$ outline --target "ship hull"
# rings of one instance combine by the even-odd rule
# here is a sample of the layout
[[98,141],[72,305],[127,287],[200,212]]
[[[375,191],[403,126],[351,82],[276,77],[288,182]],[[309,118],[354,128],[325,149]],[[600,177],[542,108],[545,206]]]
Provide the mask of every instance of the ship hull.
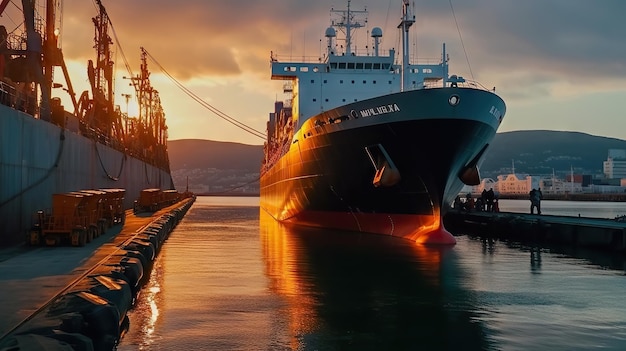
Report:
[[169,171],[161,169],[128,154],[119,151],[107,145],[82,136],[70,129],[64,129],[4,105],[0,105],[0,225],[2,229],[0,236],[0,246],[14,245],[24,241],[26,231],[31,227],[34,213],[39,210],[49,211],[52,203],[52,194],[88,189],[119,188],[126,189],[124,203],[126,209],[130,208],[142,189],[151,188],[172,189],[173,183]]
[[[296,134],[288,152],[271,167],[261,172],[261,207],[277,220],[292,224],[396,236],[424,243],[452,244],[456,241],[443,227],[442,218],[450,204],[463,186],[461,179],[464,171],[473,169],[493,138],[504,114],[505,103],[493,93],[477,89],[455,88],[438,88],[412,91],[384,96],[339,107],[309,119]],[[397,174],[392,174],[390,183],[374,185],[377,172],[384,164],[387,169],[395,169]],[[456,106],[448,101],[455,95],[459,102]]]

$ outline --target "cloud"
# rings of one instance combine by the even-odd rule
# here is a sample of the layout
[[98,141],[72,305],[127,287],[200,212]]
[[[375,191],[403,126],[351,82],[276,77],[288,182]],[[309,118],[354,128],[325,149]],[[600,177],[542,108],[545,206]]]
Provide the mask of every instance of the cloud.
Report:
[[[529,103],[535,99],[582,95],[597,92],[614,92],[626,85],[626,21],[621,20],[626,10],[626,0],[591,1],[587,0],[452,0],[453,14],[449,1],[433,0],[418,0],[416,4],[411,48],[421,58],[439,58],[444,41],[450,57],[450,73],[477,80],[487,87],[496,86],[499,93],[505,95],[509,107],[513,102]],[[270,51],[295,59],[320,57],[325,46],[324,31],[330,23],[330,8],[345,9],[347,0],[256,0],[234,1],[200,0],[102,0],[110,17],[124,54],[137,74],[139,67],[139,47],[144,47],[171,74],[182,82],[219,80],[228,80],[251,90],[256,89],[268,98],[268,112],[275,93],[268,92],[269,82],[269,61]],[[62,45],[65,59],[80,63],[86,73],[86,60],[95,58],[93,17],[98,13],[94,0],[64,0]],[[383,28],[382,51],[400,47],[398,25],[401,13],[401,1],[351,0],[351,7],[356,10],[369,9],[368,25],[357,32],[359,50],[372,45],[367,33],[375,26]],[[123,69],[122,49],[114,47],[117,69]],[[4,15],[0,19],[9,29],[17,25]],[[149,61],[149,69],[156,74],[160,71],[153,62]],[[73,79],[82,80],[86,78],[71,75]],[[250,116],[257,112],[245,112]]]
[[[469,57],[472,70],[478,76],[494,71],[499,73],[514,70],[527,70],[573,81],[611,79],[617,75],[626,76],[626,45],[621,45],[626,33],[626,23],[621,18],[626,11],[626,2],[619,0],[604,0],[601,4],[585,0],[555,0],[547,2],[542,0],[496,0],[452,1],[455,17],[448,1],[420,0],[414,10],[417,21],[414,27],[418,54],[430,57],[439,55],[441,42],[447,42],[455,66],[465,67],[465,52]],[[230,76],[252,71],[265,73],[270,50],[287,54],[319,56],[325,28],[329,25],[329,9],[345,9],[346,1],[331,0],[313,1],[273,0],[222,1],[210,0],[131,0],[102,0],[110,17],[125,55],[136,66],[138,62],[140,47],[144,47],[176,76],[186,79],[198,75],[202,76],[219,75]],[[98,12],[94,1],[65,0],[63,14],[63,48],[66,58],[85,61],[94,56],[93,41],[94,31],[91,19]],[[354,10],[369,9],[368,29],[378,26],[383,28],[385,49],[399,46],[396,27],[400,19],[401,1],[380,2],[369,0],[356,0],[351,3]],[[120,49],[116,49],[118,63],[122,61]],[[461,44],[457,23],[463,40]],[[364,32],[358,37],[367,39]]]
[[[497,0],[453,1],[455,21],[449,3],[432,0],[421,0],[414,11],[417,19],[415,27],[418,54],[438,58],[442,41],[447,42],[454,66],[468,71],[464,53],[469,56],[472,72],[479,77],[493,72],[502,73],[523,70],[574,82],[611,79],[617,75],[626,76],[626,45],[619,45],[626,35],[626,26],[620,17],[626,12],[626,2],[618,0],[604,0],[601,5],[586,0],[525,1]],[[180,78],[217,75],[232,76],[252,72],[265,75],[270,50],[285,54],[319,56],[325,28],[329,25],[329,11],[331,7],[343,9],[346,5],[341,1],[248,0],[244,2],[193,0],[178,1],[148,0],[121,1],[103,0],[125,53],[131,62],[138,63],[139,47],[144,47],[171,73]],[[64,47],[66,57],[85,60],[93,56],[93,27],[90,18],[96,15],[95,4],[81,0],[65,0]],[[352,8],[358,10],[367,7],[370,13],[367,27],[381,26],[385,33],[384,43],[387,48],[399,46],[396,27],[400,19],[401,1],[383,2],[352,1]],[[458,22],[464,46],[464,51],[456,26]]]

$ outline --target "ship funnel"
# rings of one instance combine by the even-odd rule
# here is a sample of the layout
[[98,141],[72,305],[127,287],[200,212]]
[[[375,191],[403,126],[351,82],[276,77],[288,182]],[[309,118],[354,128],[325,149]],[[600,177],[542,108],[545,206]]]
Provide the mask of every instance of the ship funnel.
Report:
[[377,27],[376,27],[372,29],[371,37],[374,39],[374,56],[378,57],[379,55],[379,48],[380,38],[382,37],[383,33],[381,28]]

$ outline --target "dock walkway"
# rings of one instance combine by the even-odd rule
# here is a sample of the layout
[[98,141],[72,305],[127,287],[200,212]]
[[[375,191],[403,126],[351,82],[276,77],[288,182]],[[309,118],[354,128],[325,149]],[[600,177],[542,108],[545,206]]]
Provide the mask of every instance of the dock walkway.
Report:
[[538,242],[596,248],[614,251],[626,251],[626,223],[612,219],[546,215],[541,215],[507,212],[480,212],[450,211],[446,216],[444,220],[448,229],[455,233],[464,234],[473,234],[488,237],[513,240],[523,242]]
[[123,225],[116,225],[108,229],[105,233],[83,247],[64,246],[50,247],[43,246],[39,247],[20,246],[0,249],[0,301],[4,301],[0,305],[0,335],[3,335],[16,325],[27,318],[34,312],[53,298],[61,290],[109,255],[119,250],[122,244],[162,215],[180,204],[176,204],[153,213],[140,213],[134,214],[132,210],[126,210],[126,219]]

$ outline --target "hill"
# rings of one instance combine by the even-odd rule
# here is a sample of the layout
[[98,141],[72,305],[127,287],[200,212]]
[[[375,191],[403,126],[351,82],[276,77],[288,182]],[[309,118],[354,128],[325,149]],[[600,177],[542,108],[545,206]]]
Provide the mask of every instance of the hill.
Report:
[[252,194],[258,194],[259,190],[258,178],[263,154],[263,145],[248,145],[239,143],[214,141],[197,139],[168,140],[168,150],[173,181],[178,191],[184,191],[188,182],[190,191],[198,194],[207,193],[224,193],[233,194],[237,193]]
[[[573,169],[574,173],[596,175],[602,173],[603,162],[607,157],[609,149],[626,149],[626,140],[598,136],[577,132],[535,130],[497,133],[486,153],[481,168],[481,176],[495,178],[499,175],[511,173],[514,161],[515,172],[536,175],[548,175],[554,173],[562,178]],[[263,156],[263,146],[195,139],[168,140],[170,163],[175,184],[179,190],[183,190],[189,179],[190,189],[196,193],[225,191],[258,192],[258,182],[259,170]]]
[[514,160],[516,173],[525,173],[533,175],[541,175],[552,174],[553,170],[558,175],[569,174],[571,170],[578,174],[601,174],[603,170],[603,163],[607,158],[609,149],[626,149],[626,141],[618,139],[598,136],[577,132],[535,130],[531,131],[520,131],[497,133],[492,143],[486,152],[481,168],[481,176],[493,178],[499,174],[511,173]]
[[171,170],[186,169],[211,168],[224,169],[237,169],[254,170],[258,171],[260,167],[263,156],[263,145],[248,145],[239,143],[214,141],[197,139],[168,140],[168,147]]

